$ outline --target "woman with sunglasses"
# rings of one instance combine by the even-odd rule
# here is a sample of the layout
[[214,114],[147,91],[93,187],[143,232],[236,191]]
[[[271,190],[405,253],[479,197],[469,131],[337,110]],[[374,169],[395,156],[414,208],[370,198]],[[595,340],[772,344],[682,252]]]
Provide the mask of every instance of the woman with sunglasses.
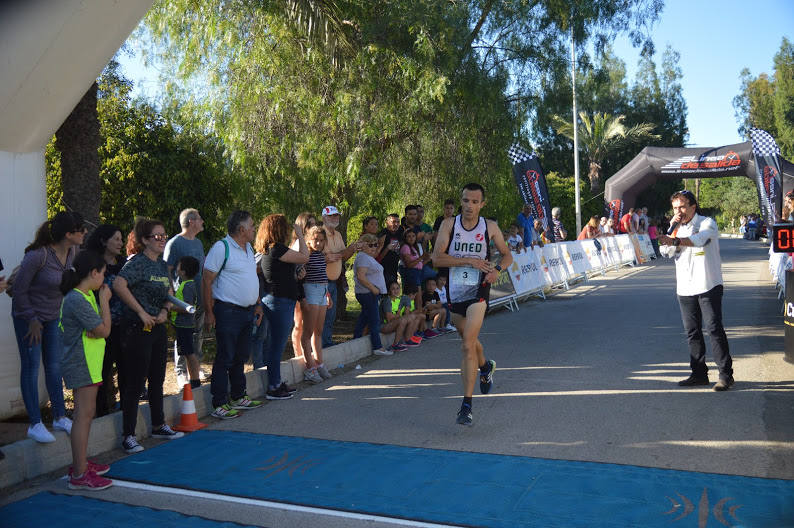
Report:
[[373,353],[380,355],[391,355],[391,352],[384,349],[380,339],[380,324],[379,304],[380,296],[387,293],[383,267],[375,258],[378,253],[379,243],[378,238],[373,234],[366,233],[359,239],[363,246],[363,250],[358,252],[354,264],[355,296],[361,306],[361,312],[354,329],[354,338],[362,337],[364,328],[369,326],[369,332]]
[[173,294],[167,266],[162,257],[168,237],[161,221],[148,219],[139,219],[134,227],[136,254],[126,262],[113,283],[113,289],[123,303],[121,330],[122,346],[118,366],[123,417],[123,435],[122,448],[128,453],[134,453],[144,450],[135,437],[139,400],[147,378],[153,438],[178,439],[183,433],[173,431],[165,421],[163,409],[163,384],[165,376],[167,349],[166,323],[171,305],[168,296]]
[[86,231],[80,213],[60,212],[40,226],[32,243],[27,247],[21,264],[13,279],[12,317],[20,354],[21,372],[21,391],[30,423],[27,436],[41,443],[55,442],[55,438],[42,424],[38,388],[39,363],[43,360],[46,383],[54,417],[53,429],[71,433],[72,422],[66,415],[62,386],[61,363],[63,352],[62,335],[58,326],[60,306],[63,298],[59,288],[63,272],[71,267],[78,246],[82,244]]

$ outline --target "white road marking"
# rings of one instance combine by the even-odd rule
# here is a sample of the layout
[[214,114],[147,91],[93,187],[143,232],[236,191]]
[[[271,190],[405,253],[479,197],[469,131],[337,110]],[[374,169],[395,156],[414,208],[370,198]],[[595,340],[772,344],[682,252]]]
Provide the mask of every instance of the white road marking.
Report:
[[115,486],[145,491],[178,495],[196,498],[213,500],[303,513],[319,514],[361,521],[388,523],[397,526],[424,528],[453,528],[454,525],[438,524],[367,514],[337,510],[303,506],[285,503],[225,495],[213,493],[141,483],[116,479],[112,479]]

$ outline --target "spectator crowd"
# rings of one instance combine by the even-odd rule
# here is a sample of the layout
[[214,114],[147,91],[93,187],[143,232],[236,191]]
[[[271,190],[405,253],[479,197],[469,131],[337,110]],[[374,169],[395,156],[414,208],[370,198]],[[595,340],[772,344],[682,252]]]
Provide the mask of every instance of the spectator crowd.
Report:
[[[12,317],[21,360],[21,389],[30,424],[27,436],[45,444],[56,440],[42,422],[38,389],[39,366],[42,362],[54,420],[51,428],[72,434],[75,488],[103,489],[102,467],[84,458],[91,418],[117,410],[122,412],[121,446],[128,454],[144,450],[135,436],[140,398],[150,401],[152,437],[171,439],[183,436],[164,421],[163,388],[169,351],[168,326],[173,326],[173,364],[179,383],[198,387],[209,378],[214,417],[231,419],[264,403],[247,395],[244,366],[250,360],[255,368],[267,367],[266,400],[285,400],[296,392],[281,379],[280,364],[288,342],[305,365],[304,380],[315,384],[334,376],[322,357],[324,349],[334,345],[333,325],[346,288],[345,265],[351,258],[355,297],[362,308],[352,335],[368,337],[376,355],[390,355],[452,331],[446,284],[448,270],[432,267],[431,254],[442,221],[456,214],[456,200],[448,199],[432,227],[426,222],[422,205],[407,205],[402,214],[364,217],[360,232],[346,238],[339,230],[342,211],[330,204],[317,213],[303,212],[292,222],[282,214],[270,214],[257,223],[249,212],[236,210],[228,218],[225,237],[212,243],[207,252],[199,236],[205,226],[199,211],[188,207],[179,214],[180,233],[170,237],[162,221],[140,217],[130,232],[115,225],[100,224],[89,235],[81,215],[62,211],[40,226],[19,267],[0,286],[12,296]],[[557,206],[546,228],[526,205],[504,235],[510,249],[516,252],[569,238]],[[628,210],[616,226],[611,218],[592,216],[577,238],[590,239],[624,233],[647,233],[655,246],[665,220],[649,219],[646,208]],[[210,377],[201,370],[205,335],[214,329],[216,348]],[[74,423],[66,416],[63,383],[75,393]],[[384,348],[380,334],[394,334],[392,345]],[[348,225],[348,236],[358,229]]]

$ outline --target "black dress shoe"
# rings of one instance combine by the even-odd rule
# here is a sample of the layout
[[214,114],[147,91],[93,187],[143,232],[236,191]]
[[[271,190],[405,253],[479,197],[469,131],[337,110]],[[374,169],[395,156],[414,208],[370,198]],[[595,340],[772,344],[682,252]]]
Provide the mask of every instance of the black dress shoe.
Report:
[[725,391],[729,389],[734,383],[734,379],[732,376],[728,378],[720,378],[713,388],[714,391]]
[[697,377],[692,375],[686,379],[679,381],[678,384],[680,386],[704,386],[710,384],[708,377]]

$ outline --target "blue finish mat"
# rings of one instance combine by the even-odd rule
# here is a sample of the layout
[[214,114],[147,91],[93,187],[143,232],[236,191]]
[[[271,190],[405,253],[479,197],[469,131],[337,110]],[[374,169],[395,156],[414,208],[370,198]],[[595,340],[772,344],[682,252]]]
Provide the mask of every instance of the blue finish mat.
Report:
[[478,527],[580,527],[585,528],[667,527],[713,527],[730,526],[782,528],[794,526],[794,481],[711,474],[620,465],[425,449],[224,431],[203,430],[113,463],[109,476],[126,480],[279,502],[424,521]]
[[0,526],[11,528],[34,528],[38,527],[57,528],[104,528],[113,527],[136,528],[243,528],[243,525],[229,522],[220,522],[199,517],[183,515],[179,513],[77,496],[55,494],[47,492],[42,492],[28,498],[0,508]]

